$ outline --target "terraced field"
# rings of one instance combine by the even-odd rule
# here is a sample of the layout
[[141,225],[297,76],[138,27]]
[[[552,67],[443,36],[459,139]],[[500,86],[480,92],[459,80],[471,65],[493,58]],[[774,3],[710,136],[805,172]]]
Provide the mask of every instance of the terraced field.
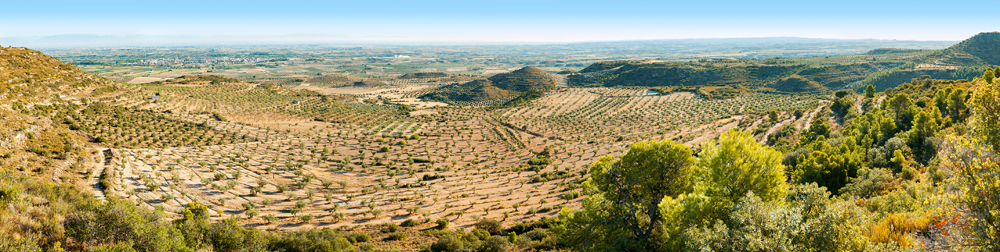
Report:
[[[95,122],[102,119],[82,116],[97,136],[112,135],[102,178],[104,193],[133,200],[149,208],[161,208],[172,215],[190,201],[205,204],[221,218],[235,214],[246,218],[243,222],[267,228],[352,227],[386,223],[447,218],[460,227],[468,228],[481,216],[510,223],[555,215],[562,206],[581,207],[580,184],[586,178],[589,164],[600,156],[625,152],[625,143],[645,139],[675,139],[694,147],[730,128],[774,127],[762,122],[764,111],[814,110],[824,104],[810,96],[748,94],[728,100],[705,100],[687,92],[648,96],[645,89],[623,88],[566,88],[549,91],[543,97],[519,106],[501,109],[472,106],[438,106],[403,112],[394,105],[402,99],[412,99],[438,85],[419,84],[366,88],[311,88],[307,90],[289,90],[235,83],[201,86],[138,85],[133,90],[109,92],[102,100],[111,107],[145,117],[125,120],[147,122],[111,128]],[[162,137],[119,133],[136,127],[162,128]],[[78,110],[86,116],[96,105]],[[148,97],[159,94],[160,99],[154,102]],[[367,103],[362,100],[373,100],[387,104]]]

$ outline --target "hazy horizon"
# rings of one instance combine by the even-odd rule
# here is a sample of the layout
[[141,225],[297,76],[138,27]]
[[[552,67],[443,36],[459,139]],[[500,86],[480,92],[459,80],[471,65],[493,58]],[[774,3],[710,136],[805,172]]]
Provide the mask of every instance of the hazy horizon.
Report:
[[139,34],[127,35],[66,34],[48,36],[10,37],[0,37],[0,45],[5,46],[9,45],[42,48],[64,48],[129,47],[167,47],[190,46],[240,46],[323,45],[352,46],[494,46],[515,45],[569,45],[593,43],[672,43],[717,43],[738,45],[800,43],[883,43],[889,45],[912,42],[915,46],[903,46],[900,48],[921,49],[932,49],[945,48],[961,40],[906,40],[864,39],[840,39],[793,37],[765,37],[654,39],[553,42],[525,41],[468,41],[396,40],[365,37],[354,38],[341,35],[309,34],[298,34],[263,36],[234,36],[220,35],[214,36],[148,35]]
[[921,41],[960,41],[981,32],[997,31],[996,18],[968,11],[989,1],[952,1],[945,5],[930,1],[847,1],[825,2],[769,1],[709,1],[689,2],[617,1],[613,3],[590,1],[511,1],[489,2],[437,1],[366,1],[362,2],[288,1],[43,1],[19,2],[3,1],[0,5],[1,38],[30,39],[79,34],[117,37],[200,38],[225,37],[264,40],[278,40],[282,37],[294,37],[288,43],[310,43],[310,35],[315,42],[406,43],[561,43],[715,38],[771,38],[776,37]]

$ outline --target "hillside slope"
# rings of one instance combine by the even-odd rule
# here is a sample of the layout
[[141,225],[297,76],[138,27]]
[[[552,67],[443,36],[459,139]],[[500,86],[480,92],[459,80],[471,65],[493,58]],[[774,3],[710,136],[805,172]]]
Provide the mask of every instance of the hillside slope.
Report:
[[859,55],[828,57],[753,59],[732,59],[689,61],[611,61],[594,63],[581,71],[568,77],[569,85],[578,87],[591,86],[713,86],[736,85],[785,92],[820,92],[843,89],[861,90],[871,84],[881,91],[925,75],[938,79],[970,79],[981,74],[987,66],[1000,64],[1000,32],[981,33],[951,47],[939,50],[921,50],[885,48],[872,50],[865,54]]
[[0,48],[0,103],[19,102],[26,104],[31,104],[37,102],[52,102],[53,96],[60,96],[64,98],[76,98],[86,95],[96,87],[111,86],[114,82],[87,72],[82,71],[76,67],[31,49],[16,47]]
[[1000,32],[984,32],[976,35],[948,48],[941,50],[931,56],[934,57],[939,57],[939,62],[948,63],[952,65],[1000,65]]
[[554,79],[552,75],[532,66],[527,66],[518,70],[506,73],[497,74],[487,79],[474,80],[463,84],[443,86],[418,98],[455,104],[478,105],[484,105],[496,103],[504,103],[519,97],[524,100],[540,96],[536,94],[556,88]]
[[531,66],[527,66],[517,70],[507,73],[497,74],[488,78],[496,87],[502,89],[510,91],[518,91],[523,92],[535,90],[540,91],[551,89],[555,87],[555,83],[552,77],[547,73],[536,67]]

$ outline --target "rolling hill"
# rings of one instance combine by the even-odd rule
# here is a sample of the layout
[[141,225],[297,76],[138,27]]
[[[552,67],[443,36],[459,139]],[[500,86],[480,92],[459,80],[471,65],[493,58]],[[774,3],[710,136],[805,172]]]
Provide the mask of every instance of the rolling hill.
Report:
[[976,35],[957,44],[945,49],[937,51],[932,57],[939,57],[933,60],[953,65],[1000,65],[1000,32],[985,32]]
[[549,74],[536,67],[531,66],[527,66],[517,70],[507,73],[497,74],[488,78],[498,88],[511,91],[516,91],[525,92],[534,90],[535,91],[542,91],[551,89],[555,87],[555,82]]
[[15,102],[52,102],[53,96],[57,96],[69,99],[87,95],[95,88],[113,85],[114,82],[90,73],[85,72],[72,65],[64,63],[56,59],[37,51],[25,48],[13,47],[0,48],[0,81],[0,103]]
[[480,79],[461,84],[440,87],[419,97],[422,99],[452,103],[474,102],[482,104],[497,102],[503,103],[518,97],[533,97],[538,95],[531,95],[556,88],[555,83],[551,75],[535,67],[527,66],[511,72],[498,74],[485,79]]
[[1000,32],[982,33],[943,50],[925,50],[885,48],[872,50],[865,54],[845,56],[794,58],[706,60],[692,61],[611,61],[592,64],[576,74],[568,75],[569,86],[583,87],[592,86],[721,86],[741,84],[748,87],[783,92],[820,92],[843,89],[861,90],[869,84],[881,91],[924,75],[937,79],[970,79],[981,74],[987,66],[1000,64]]

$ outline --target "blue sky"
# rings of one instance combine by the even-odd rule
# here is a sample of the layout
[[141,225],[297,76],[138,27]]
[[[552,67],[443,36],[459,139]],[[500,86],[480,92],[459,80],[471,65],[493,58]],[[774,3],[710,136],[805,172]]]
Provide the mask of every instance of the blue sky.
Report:
[[663,1],[342,1],[214,1],[156,0],[134,1],[50,1],[40,0],[22,1],[0,0],[0,37],[44,36],[61,34],[210,36],[214,35],[263,36],[302,34],[346,35],[348,39],[399,41],[495,41],[560,42],[688,38],[785,37],[836,38],[847,39],[962,40],[979,32],[1000,30],[1000,15],[995,14],[998,7],[995,1]]

